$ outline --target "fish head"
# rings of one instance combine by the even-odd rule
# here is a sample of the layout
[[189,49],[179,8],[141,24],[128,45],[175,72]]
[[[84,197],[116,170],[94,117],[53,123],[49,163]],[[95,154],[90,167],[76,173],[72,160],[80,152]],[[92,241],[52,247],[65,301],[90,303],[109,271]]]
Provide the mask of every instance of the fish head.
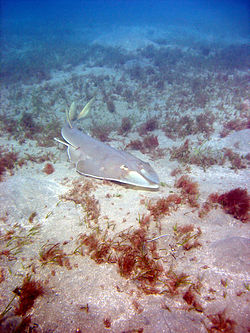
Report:
[[160,182],[157,174],[154,170],[150,165],[149,163],[142,161],[138,159],[135,163],[130,164],[132,163],[125,164],[120,166],[121,171],[122,169],[120,180],[125,183],[140,187],[155,189],[159,189],[159,184]]

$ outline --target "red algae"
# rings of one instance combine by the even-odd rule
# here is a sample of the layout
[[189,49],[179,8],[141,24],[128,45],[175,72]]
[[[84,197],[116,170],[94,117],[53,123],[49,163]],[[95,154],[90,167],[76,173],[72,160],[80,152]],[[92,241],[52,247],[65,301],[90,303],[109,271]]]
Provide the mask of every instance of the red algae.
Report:
[[225,310],[216,314],[212,314],[207,316],[209,320],[210,320],[212,325],[209,330],[209,332],[234,332],[234,329],[236,325],[236,322],[226,317]]
[[196,182],[192,182],[190,178],[188,176],[184,175],[183,174],[175,183],[175,187],[180,188],[181,190],[182,197],[188,202],[191,207],[199,207],[197,200],[199,192],[198,189],[198,183]]
[[158,129],[159,126],[158,121],[156,118],[151,118],[149,119],[139,127],[138,131],[140,136],[145,135],[149,134],[147,133],[153,131],[157,129]]
[[155,148],[159,146],[159,144],[157,136],[153,135],[150,135],[146,136],[143,140],[143,144],[145,148],[150,150],[151,149]]
[[144,151],[144,147],[143,142],[137,139],[135,140],[131,140],[129,144],[125,147],[128,148],[129,148],[133,150],[139,150],[143,152]]
[[198,194],[198,184],[194,182],[192,182],[188,176],[184,175],[177,180],[175,185],[177,188],[181,188],[183,193],[188,194]]
[[167,197],[158,199],[154,205],[152,202],[149,202],[148,209],[149,210],[151,215],[153,216],[155,220],[160,217],[164,215],[168,215],[170,212],[170,208],[176,208],[176,205],[180,204],[182,200],[181,199],[177,194],[172,194]]
[[161,265],[154,257],[159,257],[156,251],[156,248],[147,242],[145,229],[142,227],[132,232],[123,232],[118,235],[116,240],[106,239],[104,243],[103,239],[100,240],[94,233],[88,236],[84,234],[80,236],[79,241],[80,244],[87,246],[90,257],[98,264],[105,263],[115,263],[117,264],[120,275],[126,278],[130,278],[138,282],[138,287],[145,291],[146,290],[148,294],[153,293],[158,293],[154,287],[155,284],[159,278],[163,271],[163,267]]
[[126,134],[131,130],[132,126],[132,125],[131,121],[129,117],[125,117],[122,119],[122,123],[120,129],[119,128],[118,132],[120,135]]
[[111,320],[110,318],[104,318],[103,321],[105,328],[110,329],[111,327],[111,323],[112,325]]
[[158,137],[154,135],[149,135],[145,137],[144,137],[143,141],[137,139],[135,140],[131,140],[129,144],[125,147],[135,150],[139,150],[143,153],[148,153],[152,151],[159,146]]
[[191,286],[190,286],[188,290],[187,290],[183,296],[183,298],[190,307],[191,310],[192,308],[199,312],[203,312],[203,308],[202,307],[198,301],[193,289],[194,289],[193,285]]
[[60,243],[57,243],[52,245],[50,244],[44,245],[40,253],[40,260],[43,264],[44,265],[49,263],[67,267],[67,269],[71,270],[71,267],[69,259],[60,246]]
[[211,193],[208,197],[207,201],[203,203],[201,210],[199,212],[199,217],[202,218],[210,212],[212,208],[216,208],[216,205],[221,205],[223,209],[226,213],[231,215],[235,218],[245,223],[249,222],[249,218],[250,198],[248,193],[246,189],[236,188],[232,190],[224,193],[220,195],[217,193]]
[[188,224],[181,226],[177,226],[177,223],[174,227],[174,231],[177,244],[182,247],[185,251],[188,251],[194,248],[201,246],[201,244],[198,240],[202,233],[200,227],[194,228],[196,227],[192,224]]
[[135,255],[132,248],[131,247],[126,249],[129,251],[126,253],[125,253],[119,257],[118,262],[119,269],[121,276],[125,277],[129,277],[131,275],[135,265],[136,261]]
[[40,282],[38,281],[33,280],[28,276],[24,279],[22,287],[17,288],[13,291],[18,297],[19,295],[19,301],[18,305],[15,310],[15,314],[24,316],[33,306],[36,299],[44,294],[44,289]]
[[44,167],[42,171],[48,175],[53,173],[55,170],[52,164],[51,163],[47,163]]
[[[249,220],[249,210],[250,204],[249,197],[248,193],[246,189],[238,188],[237,188],[222,194],[217,197],[217,203],[221,204],[225,212],[229,214],[234,216],[234,218],[235,218],[242,221],[243,222],[248,222]],[[214,199],[216,198],[215,196]]]
[[91,196],[90,194],[94,187],[93,183],[91,181],[87,181],[84,183],[82,183],[82,180],[72,181],[73,187],[73,188],[63,195],[60,196],[60,199],[65,200],[67,200],[75,202],[75,204],[81,204],[84,209],[86,213],[85,219],[89,226],[93,221],[94,225],[98,223],[98,219],[100,215],[100,209],[99,200],[95,199],[94,195]]
[[11,151],[13,152],[5,152],[4,150],[0,150],[0,181],[4,180],[3,179],[3,174],[8,170],[12,172],[13,174],[13,170],[17,162],[18,158],[18,153]]

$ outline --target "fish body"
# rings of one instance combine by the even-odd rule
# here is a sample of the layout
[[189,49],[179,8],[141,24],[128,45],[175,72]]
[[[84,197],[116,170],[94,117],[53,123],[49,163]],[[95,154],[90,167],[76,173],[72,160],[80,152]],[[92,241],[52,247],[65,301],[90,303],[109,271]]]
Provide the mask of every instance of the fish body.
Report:
[[98,178],[145,188],[154,189],[159,189],[159,180],[158,176],[149,163],[145,162],[125,151],[116,149],[100,141],[99,141],[84,133],[72,125],[71,120],[69,115],[67,115],[68,122],[64,126],[61,131],[62,136],[65,141],[65,143],[57,139],[57,141],[64,143],[67,147],[68,156],[71,162],[75,164],[76,169],[80,174],[91,177]]

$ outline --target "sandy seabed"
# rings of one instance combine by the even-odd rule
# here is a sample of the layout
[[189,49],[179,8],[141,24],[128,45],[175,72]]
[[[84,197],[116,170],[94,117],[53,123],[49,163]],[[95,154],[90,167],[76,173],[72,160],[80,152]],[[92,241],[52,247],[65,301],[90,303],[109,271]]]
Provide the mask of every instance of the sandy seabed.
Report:
[[[0,302],[2,311],[7,310],[1,324],[1,332],[12,332],[30,315],[29,326],[32,332],[154,332],[247,332],[249,328],[249,264],[250,252],[249,225],[224,212],[220,205],[214,205],[208,213],[201,217],[202,206],[211,193],[223,193],[236,188],[249,189],[249,170],[247,166],[236,170],[230,164],[214,165],[205,168],[171,159],[169,149],[182,144],[187,138],[192,142],[199,142],[199,135],[192,134],[174,139],[167,137],[162,128],[164,116],[163,105],[171,96],[173,87],[165,88],[160,92],[149,87],[142,89],[142,98],[148,96],[149,100],[139,107],[134,101],[127,102],[114,93],[115,112],[109,109],[110,105],[93,86],[94,79],[100,78],[108,94],[113,90],[115,80],[121,85],[127,76],[120,69],[85,65],[63,71],[55,71],[49,81],[31,85],[15,85],[12,89],[22,93],[19,110],[27,109],[46,127],[55,114],[63,124],[65,102],[62,95],[63,90],[67,98],[67,106],[75,99],[79,106],[84,101],[76,87],[81,76],[90,85],[89,93],[96,92],[96,101],[89,119],[80,124],[88,132],[97,125],[111,124],[112,130],[108,129],[109,144],[118,149],[124,149],[132,140],[141,139],[137,130],[120,133],[116,131],[121,125],[121,119],[125,115],[133,119],[134,128],[141,126],[147,119],[156,116],[161,125],[150,133],[157,136],[159,145],[151,150],[146,148],[143,153],[137,150],[126,149],[136,156],[150,163],[159,175],[161,185],[158,191],[149,191],[85,177],[77,174],[74,166],[68,161],[66,151],[55,142],[53,147],[40,147],[38,139],[26,138],[23,142],[6,132],[3,125],[0,145],[7,151],[16,151],[25,162],[4,174],[0,187],[0,260]],[[160,272],[155,282],[145,278],[147,272],[138,269],[126,275],[119,265],[119,251],[113,248],[113,252],[98,263],[87,244],[81,241],[81,235],[95,234],[101,245],[111,239],[116,240],[123,234],[129,235],[141,228],[145,228],[144,255],[153,256]],[[232,130],[223,139],[219,135],[221,127],[220,119],[233,119],[233,105],[230,109],[230,92],[220,102],[225,104],[224,109],[216,109],[216,103],[212,98],[206,112],[215,113],[214,132],[203,140],[202,149],[196,153],[219,152],[225,148],[232,149],[242,156],[249,153],[249,129]],[[25,281],[36,281],[43,291],[35,300],[34,305],[20,314],[17,310],[21,299],[15,287],[21,292]],[[190,205],[175,183],[184,174],[199,185],[195,205]],[[155,217],[149,208],[162,198],[167,198],[171,193],[182,197],[182,201],[171,206],[168,211]],[[115,40],[105,37],[102,41],[104,45],[106,40],[114,46],[125,45],[129,51],[134,51],[136,40],[139,48],[147,47],[147,40],[138,36],[138,31],[133,44],[128,37],[126,45],[123,34]],[[5,87],[2,91],[2,108],[6,109],[3,114],[17,120],[21,117],[14,113],[10,89]],[[42,115],[34,108],[34,98],[43,98]],[[137,83],[128,79],[125,84],[132,90],[141,90]],[[199,114],[202,108],[190,108],[184,114]],[[44,169],[47,163],[53,164],[54,171],[48,175]],[[198,244],[189,250],[185,244],[197,239]],[[181,235],[181,227],[192,226],[185,236]],[[181,172],[172,177],[170,172],[179,167]],[[181,111],[172,106],[177,118],[181,116]],[[128,72],[133,65],[129,60],[125,65]],[[11,308],[6,307],[15,294]],[[49,156],[47,160],[37,160],[42,156]],[[51,110],[43,109],[51,102]],[[31,90],[33,95],[33,100],[27,95]],[[149,242],[160,235],[167,236]],[[54,102],[49,101],[48,95],[53,96]],[[146,226],[141,223],[147,216]],[[178,276],[178,285],[173,286]],[[54,253],[49,257],[48,250]],[[59,89],[61,93],[56,99]]]

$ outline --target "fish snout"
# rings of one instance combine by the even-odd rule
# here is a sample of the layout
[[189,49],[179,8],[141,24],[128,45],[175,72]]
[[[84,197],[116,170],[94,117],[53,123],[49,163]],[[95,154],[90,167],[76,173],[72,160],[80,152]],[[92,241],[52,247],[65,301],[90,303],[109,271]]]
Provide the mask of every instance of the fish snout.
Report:
[[157,174],[154,170],[150,165],[149,163],[145,163],[140,169],[140,173],[151,183],[157,185],[158,188],[159,186],[160,181]]
[[141,163],[137,163],[136,168],[130,169],[126,166],[124,165],[120,168],[124,171],[123,175],[123,179],[126,179],[128,183],[143,187],[152,188],[156,189],[159,188],[159,184],[160,182],[158,176],[151,166],[148,163],[145,162]]

